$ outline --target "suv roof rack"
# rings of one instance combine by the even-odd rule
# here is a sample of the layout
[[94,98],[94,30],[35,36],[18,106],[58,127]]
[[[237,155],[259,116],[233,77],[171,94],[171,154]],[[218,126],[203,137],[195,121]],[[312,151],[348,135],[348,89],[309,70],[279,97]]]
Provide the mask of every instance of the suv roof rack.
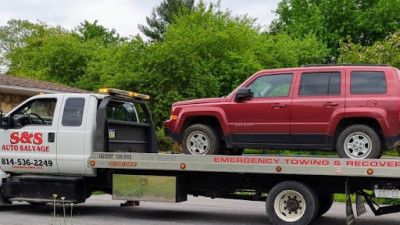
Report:
[[302,67],[322,67],[327,66],[325,67],[334,66],[383,66],[388,67],[388,65],[384,64],[308,64],[310,65],[305,65]]

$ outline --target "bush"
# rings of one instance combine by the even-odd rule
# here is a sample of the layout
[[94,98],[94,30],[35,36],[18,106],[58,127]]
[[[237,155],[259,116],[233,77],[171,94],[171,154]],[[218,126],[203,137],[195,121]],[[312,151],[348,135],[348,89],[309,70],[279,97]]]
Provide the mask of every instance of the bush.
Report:
[[167,137],[166,137],[164,133],[164,129],[162,127],[160,130],[159,128],[156,132],[158,147],[160,151],[170,151],[174,148],[173,147],[174,142]]

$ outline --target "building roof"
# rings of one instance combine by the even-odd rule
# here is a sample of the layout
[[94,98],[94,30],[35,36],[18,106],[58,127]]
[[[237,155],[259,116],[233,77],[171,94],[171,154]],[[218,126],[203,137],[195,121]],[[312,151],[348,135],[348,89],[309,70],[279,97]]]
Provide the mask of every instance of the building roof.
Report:
[[18,94],[23,95],[34,95],[40,93],[92,93],[92,92],[85,90],[80,89],[66,86],[45,81],[28,78],[19,77],[6,75],[0,75],[0,93]]

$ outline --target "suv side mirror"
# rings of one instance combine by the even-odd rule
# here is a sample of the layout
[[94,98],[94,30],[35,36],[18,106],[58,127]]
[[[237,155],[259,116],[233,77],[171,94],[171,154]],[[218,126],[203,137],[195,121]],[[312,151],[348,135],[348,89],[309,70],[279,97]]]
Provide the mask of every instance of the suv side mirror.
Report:
[[244,99],[248,99],[253,97],[253,92],[252,94],[251,89],[247,88],[239,88],[237,92],[235,97],[235,101],[239,101]]

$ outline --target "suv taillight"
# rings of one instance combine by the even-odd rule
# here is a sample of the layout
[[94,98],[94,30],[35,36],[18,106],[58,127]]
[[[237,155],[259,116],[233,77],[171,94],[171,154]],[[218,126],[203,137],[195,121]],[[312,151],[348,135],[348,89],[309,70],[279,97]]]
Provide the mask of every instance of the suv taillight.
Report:
[[398,118],[400,121],[400,100],[399,98],[398,107]]

